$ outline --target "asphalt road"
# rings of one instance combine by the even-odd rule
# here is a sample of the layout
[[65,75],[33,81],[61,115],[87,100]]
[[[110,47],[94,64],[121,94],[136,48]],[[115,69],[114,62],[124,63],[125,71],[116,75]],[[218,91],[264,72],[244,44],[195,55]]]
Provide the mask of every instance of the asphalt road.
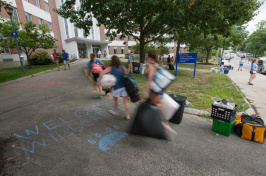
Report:
[[[238,69],[239,63],[241,59],[241,58],[236,55],[237,54],[231,53],[230,53],[232,58],[233,55],[234,59],[231,59],[230,62],[235,64],[236,66],[237,64],[237,68],[235,69]],[[250,70],[251,66],[251,62],[246,61],[243,65],[243,68]],[[244,59],[245,61],[245,58]]]
[[10,138],[11,142],[7,143],[5,158],[6,163],[4,171],[0,171],[0,175],[37,176],[55,175],[62,176],[105,175],[204,175],[266,175],[265,165],[266,161],[266,145],[244,140],[233,134],[229,137],[218,135],[212,131],[212,121],[199,117],[185,114],[181,125],[170,124],[177,133],[172,142],[145,137],[131,135],[127,133],[133,120],[136,105],[131,103],[131,110],[132,118],[128,122],[124,117],[123,105],[120,101],[121,116],[112,116],[106,111],[112,107],[112,97],[109,95],[100,100],[94,98],[93,90],[89,85],[83,74],[83,68],[87,60],[83,60],[72,65],[70,70],[53,71],[36,77],[14,83],[12,85],[2,84],[0,88],[1,101],[0,106],[0,138],[5,139]]

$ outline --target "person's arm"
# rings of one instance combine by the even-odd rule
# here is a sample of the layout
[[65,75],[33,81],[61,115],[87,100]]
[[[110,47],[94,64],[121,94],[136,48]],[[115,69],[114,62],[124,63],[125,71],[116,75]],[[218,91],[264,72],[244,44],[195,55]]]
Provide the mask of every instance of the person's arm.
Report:
[[69,60],[69,54],[67,54],[67,60]]
[[125,74],[129,74],[129,72],[127,68],[123,66],[123,67]]
[[100,72],[99,76],[100,80],[104,74],[111,72],[111,67],[109,67],[107,68],[101,72]]
[[153,79],[155,73],[155,69],[150,63],[148,66],[148,79],[146,85],[146,89],[144,93],[144,99],[147,99],[149,96],[150,89],[151,83]]

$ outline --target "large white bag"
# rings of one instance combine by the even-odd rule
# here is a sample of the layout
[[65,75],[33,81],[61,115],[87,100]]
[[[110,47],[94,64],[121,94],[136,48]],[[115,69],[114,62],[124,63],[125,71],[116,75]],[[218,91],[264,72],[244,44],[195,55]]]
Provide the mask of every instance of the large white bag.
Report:
[[165,118],[163,119],[170,120],[179,108],[180,106],[176,101],[171,98],[168,94],[164,93],[162,97],[162,103],[160,107],[161,112],[163,117]]
[[109,88],[113,87],[116,83],[116,81],[117,81],[115,76],[111,74],[107,74],[103,75],[100,81],[101,86],[104,88]]
[[165,69],[164,68],[160,68],[155,74],[152,82],[151,83],[151,88],[154,92],[159,93],[169,86],[174,80],[175,78],[175,76],[173,75]]

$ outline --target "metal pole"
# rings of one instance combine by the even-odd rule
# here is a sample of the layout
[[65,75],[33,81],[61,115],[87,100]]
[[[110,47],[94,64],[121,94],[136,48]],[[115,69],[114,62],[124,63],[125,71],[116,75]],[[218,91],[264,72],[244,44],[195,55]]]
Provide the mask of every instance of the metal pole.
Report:
[[225,43],[225,38],[224,40],[223,47],[222,56],[221,60],[223,60],[224,47]]
[[[24,69],[23,63],[20,57],[21,56],[18,44],[17,37],[15,37],[16,45],[19,57],[20,63],[21,63],[22,71],[25,72]],[[15,32],[14,25],[13,24],[12,15],[10,15],[11,22],[12,26],[13,32]]]

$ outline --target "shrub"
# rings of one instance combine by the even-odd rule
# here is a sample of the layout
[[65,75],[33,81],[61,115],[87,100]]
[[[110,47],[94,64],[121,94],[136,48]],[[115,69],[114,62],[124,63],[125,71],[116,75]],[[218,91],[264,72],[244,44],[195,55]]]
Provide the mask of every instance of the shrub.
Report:
[[47,51],[43,50],[37,50],[39,51],[35,52],[30,56],[32,66],[33,65],[48,65],[52,63],[52,58],[48,53]]
[[59,56],[59,63],[63,63],[63,57],[61,52],[58,52]]
[[128,60],[130,53],[126,53],[125,56],[126,60],[127,58]]

